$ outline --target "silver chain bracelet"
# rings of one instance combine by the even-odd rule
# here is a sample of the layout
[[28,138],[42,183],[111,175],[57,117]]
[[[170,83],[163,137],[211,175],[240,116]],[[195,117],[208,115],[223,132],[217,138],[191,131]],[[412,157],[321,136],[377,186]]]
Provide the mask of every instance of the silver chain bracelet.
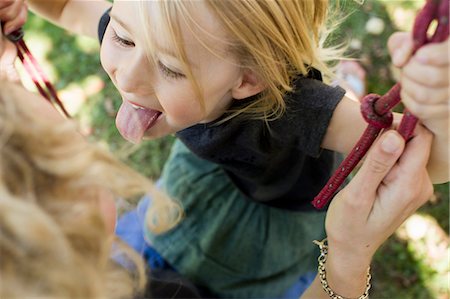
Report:
[[[318,273],[324,291],[328,294],[330,298],[335,299],[352,299],[350,298],[341,296],[333,291],[328,284],[326,276],[325,263],[327,259],[328,249],[327,238],[321,241],[314,240],[313,243],[319,246],[320,251],[320,255],[318,258]],[[367,299],[369,296],[369,291],[371,287],[371,282],[370,266],[367,271],[367,275],[366,288],[364,293],[356,299]]]

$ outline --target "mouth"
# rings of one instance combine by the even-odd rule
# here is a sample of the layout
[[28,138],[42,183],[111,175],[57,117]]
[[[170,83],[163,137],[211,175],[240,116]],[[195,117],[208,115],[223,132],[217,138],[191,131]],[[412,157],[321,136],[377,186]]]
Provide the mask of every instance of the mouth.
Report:
[[122,101],[127,101],[134,109],[139,110],[152,110],[154,109],[147,108],[141,105],[131,101],[125,100]]
[[146,131],[155,125],[162,112],[145,107],[136,103],[124,100],[117,114],[116,119],[116,126],[122,136],[127,140],[131,142],[136,144],[140,143]]

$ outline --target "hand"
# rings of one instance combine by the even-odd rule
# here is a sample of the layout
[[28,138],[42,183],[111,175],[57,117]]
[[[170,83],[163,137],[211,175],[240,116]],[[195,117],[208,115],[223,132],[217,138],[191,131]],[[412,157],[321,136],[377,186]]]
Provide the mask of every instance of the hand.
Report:
[[[11,82],[19,82],[20,78],[15,67],[15,61],[17,57],[17,50],[16,46],[2,35],[0,35],[0,80],[7,80]],[[0,28],[1,30],[1,25]]]
[[4,23],[3,32],[6,36],[9,34],[23,26],[27,19],[27,15],[28,11],[27,5],[24,0],[0,0],[0,20]]
[[411,35],[405,33],[396,33],[390,39],[388,43],[394,65],[402,68],[401,77],[400,81],[402,85],[401,97],[404,104],[434,135],[431,156],[428,166],[428,170],[434,184],[447,182],[450,178],[448,151],[450,122],[450,91],[449,66],[450,62],[449,51],[450,43],[448,38],[445,42],[437,43],[427,44],[420,48],[413,56],[411,55],[413,47]]
[[436,133],[431,124],[439,119],[448,118],[450,99],[450,83],[449,78],[450,66],[449,47],[449,38],[445,42],[428,44],[418,49],[414,55],[412,55],[413,43],[411,35],[407,33],[396,33],[391,36],[388,42],[388,46],[392,59],[393,64],[397,67],[402,68],[400,83],[402,87],[401,94],[402,101],[409,110],[415,115],[431,130]]
[[[326,221],[326,226],[329,248],[329,254],[326,266],[330,285],[337,293],[344,296],[353,297],[361,295],[364,289],[365,281],[365,273],[375,252],[384,241],[401,225],[404,220],[412,214],[432,196],[433,188],[426,167],[429,156],[432,139],[432,135],[424,126],[418,125],[414,136],[405,147],[403,138],[395,131],[389,131],[383,134],[374,144],[358,173],[346,187],[338,193],[332,202],[328,211]],[[345,293],[352,289],[355,293]],[[350,288],[357,283],[359,287]],[[362,278],[355,282],[355,277]]]

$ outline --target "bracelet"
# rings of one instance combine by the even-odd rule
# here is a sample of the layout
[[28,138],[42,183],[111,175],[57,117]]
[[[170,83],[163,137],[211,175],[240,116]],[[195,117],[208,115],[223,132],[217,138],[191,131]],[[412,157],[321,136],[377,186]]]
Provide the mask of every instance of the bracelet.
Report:
[[[325,240],[320,241],[314,240],[313,243],[319,246],[320,251],[320,255],[318,258],[318,272],[323,289],[329,296],[330,298],[335,299],[349,299],[351,298],[344,297],[334,292],[330,287],[327,281],[326,275],[325,264],[327,257],[328,249],[327,238],[323,239]],[[371,282],[370,266],[367,271],[367,275],[366,288],[363,294],[356,299],[367,299],[369,296],[369,291],[371,287]]]

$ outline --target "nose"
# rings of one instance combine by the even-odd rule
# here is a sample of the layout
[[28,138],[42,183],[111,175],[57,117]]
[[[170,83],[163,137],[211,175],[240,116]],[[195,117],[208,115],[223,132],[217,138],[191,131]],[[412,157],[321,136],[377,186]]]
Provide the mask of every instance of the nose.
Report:
[[139,53],[136,51],[134,55],[130,55],[125,59],[122,60],[119,66],[116,70],[116,81],[119,89],[127,93],[138,94],[147,94],[153,90],[151,82],[152,75],[152,71],[149,63],[145,53]]

